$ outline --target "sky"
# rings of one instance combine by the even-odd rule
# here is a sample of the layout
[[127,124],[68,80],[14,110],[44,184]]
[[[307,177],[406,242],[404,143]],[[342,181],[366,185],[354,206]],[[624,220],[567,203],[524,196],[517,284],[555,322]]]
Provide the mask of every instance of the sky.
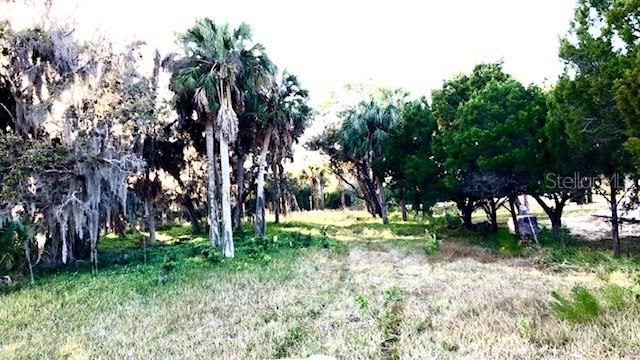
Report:
[[[446,80],[458,74],[471,71],[474,65],[483,62],[503,61],[505,70],[525,84],[552,85],[564,67],[558,58],[559,38],[568,31],[576,0],[471,0],[427,1],[405,0],[383,1],[335,0],[313,1],[262,1],[258,0],[208,1],[184,0],[176,1],[116,0],[104,1],[54,0],[54,12],[57,17],[74,22],[79,32],[86,35],[97,31],[114,40],[122,42],[140,39],[164,53],[175,50],[175,33],[185,31],[198,17],[210,17],[219,22],[225,21],[235,24],[246,22],[252,27],[255,40],[264,44],[272,60],[281,68],[293,72],[310,91],[312,103],[318,106],[325,104],[333,91],[339,91],[345,84],[366,82],[371,85],[407,89],[416,97],[429,94]],[[21,20],[33,16],[33,11],[14,9],[11,18]]]

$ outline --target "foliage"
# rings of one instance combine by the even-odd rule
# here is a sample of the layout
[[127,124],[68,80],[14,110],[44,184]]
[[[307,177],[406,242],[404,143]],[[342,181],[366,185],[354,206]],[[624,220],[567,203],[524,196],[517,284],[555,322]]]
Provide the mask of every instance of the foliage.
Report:
[[456,214],[454,214],[450,212],[445,212],[444,217],[448,229],[454,229],[458,228],[462,225],[462,221],[460,217]]
[[563,226],[562,228],[555,230],[557,229],[542,228],[538,236],[538,240],[541,245],[574,245],[576,241],[568,228]]
[[[493,232],[497,230],[496,212],[502,201],[498,199],[516,195],[526,190],[531,181],[528,165],[539,164],[541,136],[540,130],[544,125],[547,110],[545,97],[540,89],[534,86],[525,87],[503,71],[501,63],[477,65],[471,74],[460,76],[444,83],[443,88],[433,93],[433,111],[440,129],[434,141],[434,155],[443,168],[443,181],[449,193],[449,199],[459,202],[465,198],[480,201],[493,227]],[[475,206],[471,205],[463,215],[469,217]]]
[[425,230],[425,241],[423,247],[424,250],[427,255],[432,255],[434,254],[440,249],[442,242],[441,240],[438,240],[436,234],[428,231],[429,230]]
[[438,167],[433,157],[432,144],[432,138],[437,126],[426,98],[421,98],[403,105],[398,124],[389,131],[388,137],[383,146],[383,157],[376,163],[376,167],[392,180],[390,185],[397,198],[404,199],[417,208],[421,206],[428,209],[437,200],[441,200],[442,186],[440,180]]
[[617,214],[618,202],[616,198],[622,185],[614,183],[623,180],[616,177],[628,174],[632,166],[624,145],[627,140],[627,133],[623,114],[616,101],[618,83],[630,66],[629,53],[621,50],[618,45],[619,39],[611,28],[609,13],[615,2],[591,0],[579,0],[575,13],[575,17],[568,36],[561,40],[560,57],[567,65],[565,73],[557,83],[555,91],[555,99],[561,113],[565,118],[569,145],[583,153],[588,160],[583,171],[588,175],[602,175],[610,185],[607,190],[598,186],[594,189],[607,198],[612,214],[612,234],[613,250],[616,255],[620,256],[620,245]]
[[367,313],[369,309],[369,299],[365,296],[359,294],[355,297],[355,301],[358,306],[360,313],[363,315]]
[[640,265],[637,259],[632,257],[623,257],[617,258],[609,251],[585,248],[573,246],[556,246],[549,249],[544,253],[543,262],[550,267],[559,269],[568,268],[572,269],[579,268],[587,271],[602,272],[606,273],[620,269],[626,272],[633,273],[640,271]]
[[[89,258],[97,265],[97,242],[103,218],[126,211],[128,178],[144,166],[144,162],[134,151],[134,137],[138,136],[141,123],[146,121],[145,109],[152,98],[149,93],[150,80],[135,70],[134,54],[140,47],[139,43],[131,44],[124,53],[116,53],[106,44],[81,42],[74,38],[72,29],[54,23],[17,32],[10,31],[3,44],[3,55],[0,67],[0,82],[7,84],[15,104],[9,104],[12,110],[4,109],[13,119],[13,126],[0,129],[0,216],[5,216],[12,208],[23,209],[17,214],[23,224],[29,224],[29,233],[46,233],[51,241],[46,243],[42,265],[54,266],[71,263],[77,259]],[[51,111],[54,103],[64,110],[51,124]],[[71,89],[78,93],[72,101],[62,95]]]
[[427,223],[426,227],[429,232],[430,233],[438,235],[443,234],[448,227],[448,223],[446,217],[447,216],[430,216],[426,218]]
[[626,124],[626,136],[628,137],[624,145],[626,150],[632,157],[633,162],[636,169],[640,169],[640,122],[638,121],[640,113],[640,109],[638,106],[638,99],[640,88],[640,52],[636,50],[637,54],[630,68],[626,69],[623,77],[619,79],[617,85],[618,87],[615,95],[617,107],[620,111]]
[[625,309],[629,305],[633,306],[637,299],[634,299],[632,290],[614,284],[610,284],[601,290],[601,295],[606,305],[611,309],[616,311],[620,311]]
[[578,286],[573,288],[572,287],[570,298],[567,298],[556,292],[552,292],[553,303],[552,304],[552,311],[559,317],[565,320],[573,322],[586,322],[594,319],[601,313],[601,307],[594,295],[590,291],[583,287]]
[[26,232],[25,228],[16,222],[7,220],[2,224],[0,224],[0,274],[6,274],[18,270],[20,266],[24,265],[25,258],[24,247],[23,245],[28,235]]
[[519,241],[518,237],[508,231],[508,229],[501,229],[497,232],[489,232],[483,237],[482,241],[483,241],[492,248],[504,253],[512,255],[522,255],[522,246]]
[[[321,151],[330,157],[332,171],[340,177],[345,183],[349,183],[351,187],[360,191],[359,197],[363,198],[367,204],[367,208],[371,214],[378,215],[382,218],[384,223],[388,223],[387,210],[382,179],[384,175],[384,171],[380,169],[379,163],[384,157],[384,148],[390,133],[397,125],[399,117],[398,110],[391,101],[380,101],[372,97],[367,101],[363,101],[352,107],[348,108],[340,114],[342,121],[339,127],[333,126],[328,128],[321,134],[311,139],[307,144],[308,149]],[[352,177],[358,181],[357,185],[351,184],[345,176],[345,168],[349,170]]]
[[595,291],[590,291],[580,286],[573,287],[569,298],[565,297],[556,292],[552,292],[552,311],[560,318],[567,321],[581,323],[592,321],[600,315],[632,311],[638,308],[638,287],[630,288],[620,286],[616,284],[609,284]]

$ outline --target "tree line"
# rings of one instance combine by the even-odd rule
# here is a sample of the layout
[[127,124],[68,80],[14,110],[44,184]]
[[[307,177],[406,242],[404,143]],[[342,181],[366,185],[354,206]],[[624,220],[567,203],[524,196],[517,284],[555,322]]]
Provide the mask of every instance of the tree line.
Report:
[[[98,245],[101,235],[112,231],[120,234],[141,229],[148,232],[144,245],[155,243],[156,222],[178,217],[188,219],[196,233],[208,219],[208,232],[212,246],[228,257],[234,257],[233,233],[247,215],[255,217],[255,238],[265,236],[265,175],[272,168],[272,205],[279,210],[296,209],[282,164],[292,157],[292,145],[297,142],[313,116],[308,93],[294,74],[279,70],[270,59],[264,46],[252,40],[251,29],[246,23],[235,27],[203,18],[177,37],[178,52],[163,55],[155,51],[149,64],[144,64],[149,47],[139,40],[122,48],[104,41],[82,41],[74,37],[73,28],[51,21],[23,30],[14,30],[9,22],[0,23],[0,231],[1,271],[34,266],[49,268],[86,260],[98,267]],[[161,76],[169,77],[169,89],[160,89]],[[162,93],[170,93],[170,99],[163,98]],[[152,71],[142,70],[150,64]]]
[[383,91],[341,113],[342,123],[329,128],[307,144],[309,148],[321,151],[331,157],[331,169],[339,178],[350,182],[371,213],[387,222],[386,196],[392,195],[400,205],[406,220],[406,205],[426,211],[438,201],[453,201],[466,227],[473,228],[471,214],[479,209],[485,212],[491,230],[498,230],[497,210],[503,207],[507,209],[517,227],[518,195],[532,195],[549,217],[553,230],[561,229],[563,209],[570,200],[581,201],[595,193],[607,199],[611,213],[612,247],[615,255],[620,255],[619,209],[637,206],[637,179],[640,150],[638,114],[640,79],[639,24],[640,4],[636,1],[609,1],[579,0],[569,32],[561,39],[559,56],[566,68],[552,88],[544,89],[534,85],[526,86],[504,71],[502,63],[479,64],[470,73],[458,75],[446,81],[428,97],[408,101],[408,94],[401,90]]

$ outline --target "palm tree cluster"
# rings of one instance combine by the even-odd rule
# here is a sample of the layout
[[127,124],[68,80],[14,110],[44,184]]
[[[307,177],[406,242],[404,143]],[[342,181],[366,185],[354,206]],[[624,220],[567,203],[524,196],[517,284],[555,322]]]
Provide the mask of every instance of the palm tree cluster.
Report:
[[327,129],[324,133],[311,140],[307,145],[313,150],[319,150],[330,156],[331,165],[329,169],[343,181],[350,184],[350,180],[345,177],[345,166],[349,168],[348,172],[355,175],[358,185],[350,185],[357,190],[358,196],[365,201],[368,211],[375,216],[380,216],[385,224],[388,223],[388,215],[383,183],[383,173],[374,170],[383,153],[383,144],[390,130],[395,127],[399,119],[399,109],[392,102],[373,98],[341,112],[340,116],[343,121],[340,126]]
[[[212,19],[202,19],[179,38],[183,49],[181,54],[172,54],[165,59],[163,66],[173,72],[169,88],[176,94],[175,106],[183,126],[187,127],[195,123],[204,124],[208,175],[208,198],[209,234],[213,246],[221,248],[225,256],[234,257],[233,227],[238,225],[243,214],[245,178],[244,163],[248,152],[255,151],[258,167],[256,185],[255,228],[256,238],[262,238],[266,230],[264,190],[264,179],[267,169],[267,156],[271,154],[274,173],[282,174],[282,160],[292,157],[291,146],[300,137],[312,115],[312,111],[308,104],[308,92],[301,88],[296,77],[285,72],[278,78],[277,68],[270,60],[261,44],[252,42],[249,25],[243,24],[234,29],[227,24],[216,24]],[[236,186],[235,222],[232,218],[232,195],[231,191],[232,169],[229,156],[233,153],[236,163]],[[220,185],[217,181],[217,160],[220,164]],[[218,145],[217,155],[215,149],[216,141]]]
[[[33,265],[56,267],[87,260],[98,268],[98,244],[105,233],[114,232],[122,236],[128,231],[143,232],[142,245],[154,244],[156,223],[186,217],[198,233],[202,219],[208,216],[210,242],[227,257],[234,257],[233,230],[240,227],[248,201],[256,203],[246,211],[255,214],[256,238],[263,238],[266,230],[265,211],[265,177],[269,168],[274,172],[270,200],[277,212],[287,205],[297,208],[297,202],[283,201],[293,196],[282,164],[293,157],[292,147],[302,134],[313,116],[308,93],[293,74],[278,71],[261,44],[252,42],[250,27],[244,23],[235,28],[202,18],[179,37],[180,52],[161,56],[157,50],[152,54],[153,68],[147,75],[140,66],[148,47],[142,42],[134,42],[119,50],[111,43],[79,42],[71,28],[47,23],[15,32],[9,23],[0,23],[0,136],[0,237],[9,239],[0,251],[12,255],[1,262],[17,268],[37,254]],[[169,86],[171,101],[163,100],[160,77],[170,75]]]

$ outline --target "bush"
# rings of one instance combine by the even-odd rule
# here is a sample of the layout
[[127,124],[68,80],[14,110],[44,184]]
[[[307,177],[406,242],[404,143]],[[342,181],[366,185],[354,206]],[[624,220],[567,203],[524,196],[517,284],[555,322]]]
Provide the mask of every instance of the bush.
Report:
[[538,235],[538,239],[541,245],[547,246],[558,245],[570,245],[575,244],[575,240],[572,236],[569,229],[563,226],[560,230],[553,230],[546,227],[542,229]]
[[549,251],[545,258],[545,262],[553,264],[564,264],[562,263],[574,264],[587,267],[598,265],[607,265],[613,268],[618,268],[619,264],[616,260],[612,258],[610,254],[600,251],[586,250],[582,250],[571,247],[557,247]]
[[475,225],[475,228],[478,234],[482,236],[488,236],[493,233],[492,225],[488,222],[484,221],[479,223]]
[[462,219],[457,215],[449,212],[446,212],[444,216],[445,221],[449,229],[455,229],[460,227],[463,223]]
[[439,250],[441,245],[441,241],[437,240],[436,235],[432,233],[427,230],[425,230],[425,243],[423,246],[424,250],[427,255],[431,255],[435,253]]
[[551,295],[554,301],[552,304],[552,311],[560,318],[573,322],[586,322],[595,319],[600,313],[601,309],[596,297],[583,287],[577,286],[572,289],[570,298],[566,298],[554,291]]
[[489,232],[481,236],[481,240],[484,244],[484,245],[503,253],[514,255],[518,255],[522,254],[522,247],[519,241],[518,237],[511,233],[506,229],[500,229],[496,232]]
[[25,229],[18,222],[6,221],[0,228],[0,275],[18,270],[24,265],[26,259],[25,257],[23,244],[27,236]]
[[446,216],[431,216],[427,218],[427,223],[426,227],[428,231],[429,232],[433,234],[440,234],[445,231],[448,227],[447,221],[445,217]]

